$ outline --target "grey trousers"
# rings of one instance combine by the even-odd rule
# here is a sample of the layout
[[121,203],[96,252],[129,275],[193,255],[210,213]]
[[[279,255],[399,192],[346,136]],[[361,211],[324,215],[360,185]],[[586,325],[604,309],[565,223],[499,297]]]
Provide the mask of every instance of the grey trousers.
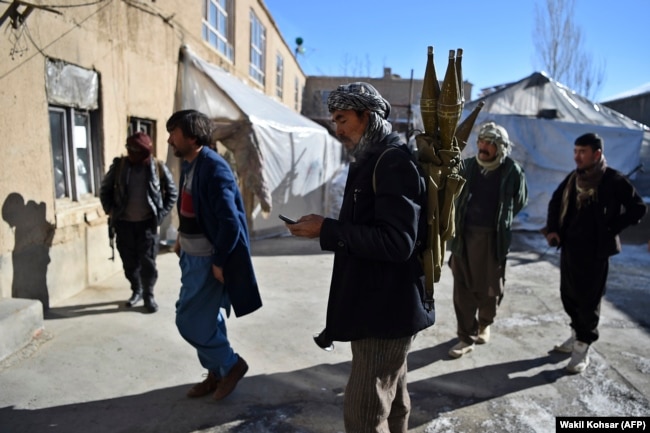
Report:
[[350,376],[345,390],[344,405],[344,421],[346,433],[406,433],[408,429],[408,419],[411,407],[407,387],[407,355],[414,337],[406,337],[398,339],[364,339],[351,342],[352,356],[352,366]]
[[454,277],[453,292],[453,299],[457,322],[457,333],[460,340],[471,345],[478,333],[479,327],[486,327],[493,323],[497,313],[497,308],[503,297],[505,281],[505,263],[501,264],[496,259],[495,230],[478,227],[468,227],[465,231],[465,256],[461,257],[451,254],[450,265]]

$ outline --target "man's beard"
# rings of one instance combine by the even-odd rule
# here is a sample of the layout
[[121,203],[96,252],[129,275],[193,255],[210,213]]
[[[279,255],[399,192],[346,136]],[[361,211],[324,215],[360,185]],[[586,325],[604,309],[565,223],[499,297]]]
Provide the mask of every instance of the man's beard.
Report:
[[364,139],[366,135],[363,135],[358,144],[348,151],[350,157],[354,160],[359,160],[368,150],[371,146],[371,143]]

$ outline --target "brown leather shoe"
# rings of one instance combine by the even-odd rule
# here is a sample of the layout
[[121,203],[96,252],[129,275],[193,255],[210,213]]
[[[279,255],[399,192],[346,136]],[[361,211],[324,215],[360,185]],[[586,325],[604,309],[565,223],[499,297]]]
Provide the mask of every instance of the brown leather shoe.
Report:
[[201,397],[215,391],[219,385],[220,379],[216,378],[212,372],[209,372],[205,380],[201,382],[196,384],[191,388],[188,391],[186,395],[191,398]]
[[248,364],[240,355],[237,362],[231,369],[227,375],[220,380],[219,385],[213,395],[213,400],[220,400],[228,396],[235,388],[240,379],[245,375],[248,370]]

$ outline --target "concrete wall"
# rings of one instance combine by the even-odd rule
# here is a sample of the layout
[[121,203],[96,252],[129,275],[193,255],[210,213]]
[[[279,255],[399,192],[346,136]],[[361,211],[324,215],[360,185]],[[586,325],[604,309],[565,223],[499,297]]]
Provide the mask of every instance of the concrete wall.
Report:
[[[95,72],[99,75],[99,119],[95,127],[102,163],[99,168],[102,174],[106,172],[113,158],[123,153],[129,119],[133,116],[156,122],[153,134],[156,158],[167,160],[168,148],[165,121],[173,113],[179,50],[182,44],[188,44],[198,54],[210,62],[220,65],[275,98],[275,79],[276,51],[283,55],[285,63],[285,88],[282,102],[294,108],[294,77],[304,85],[305,77],[261,0],[238,0],[234,3],[235,27],[235,60],[230,62],[204,42],[201,37],[202,9],[199,1],[159,0],[147,2],[108,1],[70,8],[36,8],[27,16],[25,5],[18,6],[17,12],[26,14],[23,25],[14,30],[9,18],[2,22],[0,40],[0,97],[0,129],[3,133],[0,173],[0,198],[3,208],[3,219],[0,223],[0,297],[18,296],[42,300],[45,308],[122,269],[118,254],[114,262],[109,260],[110,252],[106,221],[96,193],[83,196],[76,200],[65,198],[55,199],[51,136],[45,80],[46,59],[59,60]],[[249,16],[253,9],[267,31],[266,85],[262,87],[249,79]],[[0,6],[0,14],[5,14],[11,6],[4,3]]]

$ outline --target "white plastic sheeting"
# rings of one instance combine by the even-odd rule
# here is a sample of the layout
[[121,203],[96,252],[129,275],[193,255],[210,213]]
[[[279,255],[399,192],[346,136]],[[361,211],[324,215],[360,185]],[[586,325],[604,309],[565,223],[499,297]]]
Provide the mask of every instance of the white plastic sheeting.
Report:
[[577,94],[542,73],[538,72],[481,98],[465,104],[464,111],[466,117],[480,100],[486,102],[478,117],[463,154],[464,157],[475,155],[477,135],[480,125],[488,121],[493,121],[505,127],[514,146],[511,156],[521,164],[525,170],[529,189],[529,203],[518,216],[514,224],[515,229],[535,230],[545,226],[548,203],[554,190],[575,166],[573,155],[575,139],[584,133],[595,132],[604,138],[604,152],[608,165],[626,174],[632,171],[639,163],[644,130],[641,124],[617,112]]
[[250,229],[253,237],[273,236],[287,232],[283,222],[276,216],[281,213],[296,218],[309,213],[330,215],[328,191],[330,182],[341,166],[342,145],[323,127],[244,83],[221,68],[205,61],[194,54],[186,45],[181,50],[181,60],[176,109],[196,109],[208,115],[218,126],[215,136],[234,155],[238,175],[243,186],[255,194],[255,203],[251,215],[252,225]]

